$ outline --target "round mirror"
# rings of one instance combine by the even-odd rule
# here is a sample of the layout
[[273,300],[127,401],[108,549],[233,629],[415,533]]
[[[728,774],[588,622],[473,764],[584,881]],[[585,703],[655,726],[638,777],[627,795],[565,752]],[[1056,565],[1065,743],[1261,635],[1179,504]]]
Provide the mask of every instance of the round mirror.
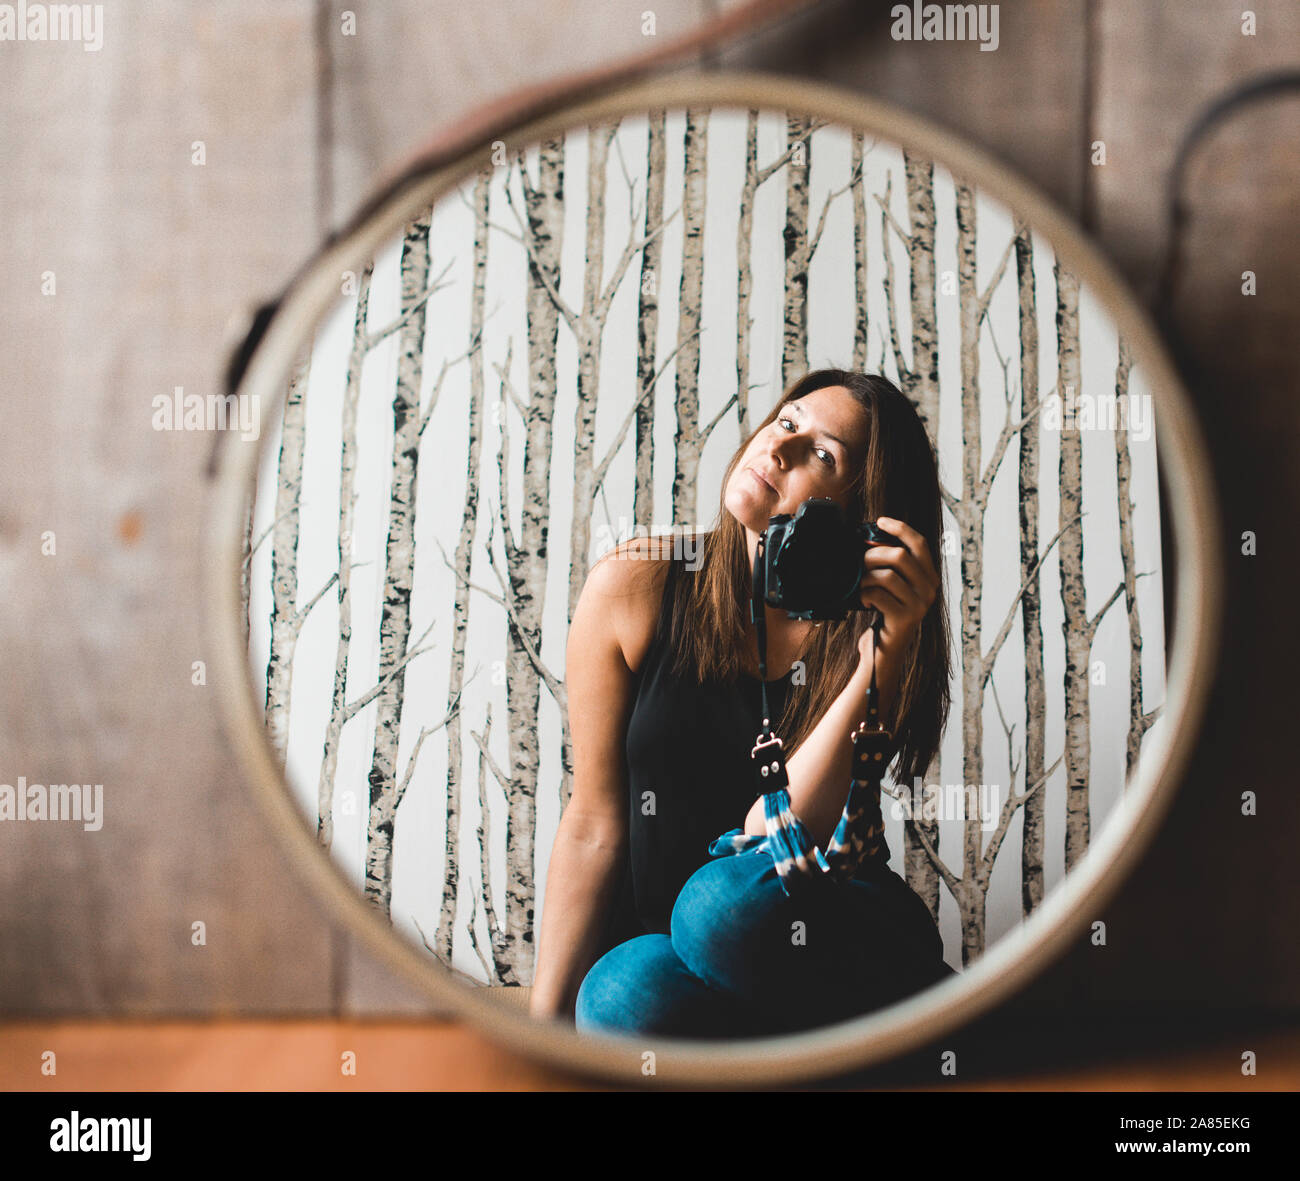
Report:
[[[787,80],[727,75],[643,83],[497,133],[451,162],[412,171],[302,271],[235,372],[243,432],[226,434],[210,532],[211,619],[230,725],[268,809],[303,869],[387,960],[447,1005],[520,1050],[625,1081],[774,1082],[861,1067],[940,1035],[1001,999],[1086,928],[1159,822],[1198,725],[1216,639],[1218,582],[1206,552],[1216,518],[1195,420],[1156,338],[1124,289],[1065,219],[1005,172],[929,127],[841,92]],[[811,498],[836,500],[859,530],[863,569],[852,605],[828,618],[794,618],[769,597],[762,607],[765,667],[759,668],[753,571],[775,572],[794,512]],[[874,670],[884,773],[853,767]],[[810,542],[784,547],[787,563],[831,560]]]

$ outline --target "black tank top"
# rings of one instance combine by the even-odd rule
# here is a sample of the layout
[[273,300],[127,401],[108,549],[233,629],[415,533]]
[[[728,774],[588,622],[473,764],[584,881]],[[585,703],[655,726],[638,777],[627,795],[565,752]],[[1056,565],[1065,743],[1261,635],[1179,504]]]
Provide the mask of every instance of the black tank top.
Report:
[[[734,682],[696,681],[693,675],[674,675],[670,627],[675,597],[688,589],[683,581],[695,575],[678,556],[668,562],[655,636],[636,675],[636,694],[626,733],[628,781],[628,846],[616,901],[608,917],[598,955],[631,938],[648,933],[668,933],[672,907],[685,881],[710,859],[709,844],[729,829],[741,828],[758,794],[754,786],[750,752],[762,722],[759,678],[741,672]],[[803,691],[791,668],[783,677],[766,682],[776,732],[781,733],[780,719],[789,694]],[[887,871],[888,851],[883,842],[880,855],[863,863],[855,877],[868,879]]]

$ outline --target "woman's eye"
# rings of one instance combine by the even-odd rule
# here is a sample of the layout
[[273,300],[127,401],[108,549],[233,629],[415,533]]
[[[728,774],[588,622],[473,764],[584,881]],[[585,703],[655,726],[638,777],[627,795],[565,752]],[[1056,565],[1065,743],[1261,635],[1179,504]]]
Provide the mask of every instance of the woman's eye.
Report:
[[[832,454],[824,448],[816,448],[815,450],[822,462],[828,466],[834,467],[834,458]],[[784,427],[788,424],[792,430],[795,425],[792,419],[785,417],[781,417],[776,420],[779,426]]]

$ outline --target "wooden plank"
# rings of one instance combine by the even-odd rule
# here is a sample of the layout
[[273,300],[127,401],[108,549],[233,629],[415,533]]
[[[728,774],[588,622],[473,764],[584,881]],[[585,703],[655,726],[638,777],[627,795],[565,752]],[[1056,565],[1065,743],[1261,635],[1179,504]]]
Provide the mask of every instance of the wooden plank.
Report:
[[1085,156],[1081,147],[1086,114],[1086,7],[1078,0],[1000,6],[997,49],[987,52],[973,41],[904,41],[891,38],[891,3],[835,0],[793,17],[777,29],[759,34],[719,56],[721,66],[794,73],[892,103],[965,138],[1033,181],[1068,212],[1079,213]]
[[[487,1091],[595,1090],[614,1089],[555,1070],[522,1057],[455,1023],[339,1020],[227,1021],[214,1022],[170,1021],[94,1023],[76,1020],[0,1026],[0,1090],[326,1091]],[[53,1049],[58,1072],[53,1078],[40,1074],[41,1054]],[[355,1053],[356,1074],[342,1074],[342,1054]]]
[[[716,12],[708,0],[666,0],[649,7],[640,0],[560,0],[547,4],[501,6],[464,4],[455,0],[394,0],[364,7],[334,0],[326,30],[332,83],[330,93],[332,219],[336,223],[348,215],[372,189],[378,177],[455,116],[514,90],[585,71],[645,52],[691,32]],[[357,10],[357,35],[342,35],[341,12]],[[653,7],[654,36],[643,34],[644,14]]]
[[[630,1089],[539,1065],[453,1023],[330,1020],[222,1021],[35,1022],[0,1026],[0,1091],[193,1091],[216,1090],[249,1091],[525,1091]],[[1300,1084],[1300,1036],[1293,1031],[1254,1030],[1245,1042],[1258,1050],[1262,1069],[1256,1079],[1241,1076],[1236,1045],[1205,1038],[1189,1049],[1134,1052],[1098,1045],[1076,1056],[1067,1067],[1043,1065],[1053,1043],[1049,1037],[1010,1070],[1011,1053],[976,1064],[963,1054],[958,1078],[937,1078],[938,1052],[928,1055],[924,1073],[881,1070],[866,1076],[788,1086],[782,1089],[1068,1091],[1295,1091]],[[339,1066],[345,1049],[356,1053],[357,1074],[344,1077]],[[56,1052],[57,1075],[40,1074],[42,1052]]]
[[[0,123],[3,223],[6,418],[0,476],[0,571],[3,579],[0,783],[103,782],[103,828],[88,832],[74,821],[4,823],[0,831],[0,1010],[10,1014],[319,1011],[331,1007],[329,927],[269,835],[220,729],[213,685],[192,685],[191,662],[205,659],[196,572],[205,505],[203,470],[213,438],[206,431],[155,432],[151,399],[178,386],[201,395],[218,390],[222,336],[229,311],[280,284],[312,244],[311,0],[262,7],[224,0],[196,9],[158,2],[106,7],[103,47],[94,53],[68,43],[5,45],[6,111]],[[195,921],[206,923],[206,947],[190,943]],[[42,557],[42,533],[55,532],[55,555]],[[191,163],[192,142],[205,143],[206,164]],[[56,295],[41,294],[45,272],[53,272]]]

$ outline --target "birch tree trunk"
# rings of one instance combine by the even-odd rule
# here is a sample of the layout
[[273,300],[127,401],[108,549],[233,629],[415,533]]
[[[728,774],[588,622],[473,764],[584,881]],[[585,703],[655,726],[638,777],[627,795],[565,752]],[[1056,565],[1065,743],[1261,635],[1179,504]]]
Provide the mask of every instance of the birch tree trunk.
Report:
[[[1088,701],[1088,663],[1096,633],[1102,618],[1126,587],[1123,579],[1090,620],[1087,611],[1087,594],[1083,579],[1083,527],[1061,532],[1061,601],[1066,613],[1061,626],[1065,636],[1065,754],[1066,776],[1065,863],[1067,874],[1087,851],[1091,833],[1089,774],[1091,770],[1091,718]],[[1075,401],[1083,387],[1079,350],[1079,281],[1056,261],[1053,268],[1057,286],[1057,384],[1063,400],[1061,434],[1061,522],[1083,513],[1083,444],[1074,423]]]
[[[579,377],[575,424],[573,521],[571,535],[568,616],[570,620],[588,568],[591,504],[605,466],[594,463],[594,434],[601,339],[612,301],[633,257],[651,238],[637,242],[634,227],[608,284],[603,286],[605,172],[615,126],[589,129],[588,206],[583,306],[577,313],[565,303],[559,292],[560,249],[562,240],[563,143],[554,141],[539,148],[539,182],[532,187],[523,157],[518,158],[527,208],[527,226],[521,223],[522,239],[528,254],[530,280],[528,310],[530,394],[524,466],[524,506],[519,543],[515,542],[507,504],[508,476],[505,465],[506,431],[502,430],[500,522],[509,571],[509,588],[502,583],[511,639],[507,684],[511,773],[507,780],[493,767],[508,796],[506,913],[498,957],[511,983],[522,983],[530,975],[534,887],[535,807],[539,761],[537,735],[540,680],[545,680],[561,712],[561,810],[566,806],[573,774],[564,685],[541,664],[541,618],[546,570],[546,536],[549,514],[549,463],[555,395],[555,348],[559,317],[563,317],[577,340]],[[502,371],[503,386],[509,388],[508,372]]]
[[[544,680],[562,715],[560,809],[567,807],[573,772],[564,684],[543,665],[541,657],[541,608],[546,569],[546,517],[549,513],[549,456],[555,393],[554,359],[558,318],[563,317],[578,345],[578,365],[568,609],[570,621],[587,575],[591,516],[595,494],[632,421],[636,409],[650,400],[658,375],[654,372],[625,418],[611,452],[597,464],[594,453],[601,341],[612,303],[635,255],[658,237],[664,220],[638,240],[635,209],[630,205],[628,239],[607,283],[604,279],[606,173],[610,145],[618,126],[589,128],[587,216],[582,307],[571,309],[559,292],[559,264],[562,223],[562,145],[544,145],[539,153],[539,186],[534,190],[521,157],[520,168],[528,209],[528,225],[521,224],[521,238],[530,259],[529,332],[530,379],[536,384],[527,409],[528,435],[525,458],[525,512],[520,544],[515,543],[508,506],[507,434],[503,423],[501,442],[501,526],[509,570],[509,584],[500,600],[510,619],[511,649],[508,683],[512,769],[507,845],[511,868],[506,910],[508,943],[531,942],[533,831],[539,759],[537,746],[538,686]],[[534,429],[542,414],[535,412],[539,388],[544,402],[545,432]],[[516,405],[523,405],[510,389],[508,366],[501,373],[503,387]]]
[[[1083,568],[1083,537],[1081,528],[1062,535],[1059,556],[1066,661],[1064,674],[1066,799],[1065,869],[1068,873],[1088,849],[1090,834],[1089,795],[1090,764],[1088,664],[1090,647]],[[1078,282],[1074,275],[1062,269],[1058,259],[1054,268],[1057,290],[1056,314],[1059,391],[1063,404],[1059,467],[1059,508],[1061,524],[1083,511],[1081,437],[1070,421],[1081,386],[1081,370],[1078,317]]]
[[[589,568],[590,528],[595,492],[607,472],[612,453],[599,463],[595,459],[595,425],[599,388],[601,342],[612,304],[633,257],[661,233],[663,220],[641,240],[636,235],[635,212],[630,219],[628,239],[608,281],[604,279],[606,175],[610,145],[617,130],[616,125],[589,128],[587,206],[582,307],[575,311],[559,294],[558,265],[554,281],[542,272],[543,285],[555,314],[562,316],[575,338],[578,351],[578,373],[575,427],[572,515],[570,549],[568,617],[571,622]],[[653,371],[616,436],[620,446],[637,407],[648,402],[657,378]],[[540,646],[536,644],[528,654],[534,665],[540,664]],[[526,243],[534,260],[540,257],[536,243]],[[502,520],[509,541],[508,520]]]
[[935,753],[920,782],[907,787],[910,800],[910,815],[903,827],[903,875],[906,882],[925,902],[935,922],[939,921],[940,877],[927,845],[938,855],[940,851],[940,829],[937,804],[941,798],[935,789],[939,781],[941,766],[940,754]]
[[741,440],[749,436],[750,336],[753,321],[750,312],[752,293],[752,242],[754,203],[758,190],[757,141],[758,112],[752,109],[747,112],[745,166],[738,210],[737,249],[737,418]]
[[[478,747],[477,782],[480,819],[476,834],[479,851],[479,870],[480,888],[468,927],[471,943],[487,976],[489,984],[518,983],[518,975],[507,952],[504,927],[497,919],[491,879],[491,813],[486,788],[486,763],[490,759],[489,748],[492,721],[490,705],[487,710],[481,735],[470,732]],[[482,953],[475,930],[476,914],[480,902],[483,909],[489,937],[489,948],[493,957],[490,962]]]
[[351,601],[351,576],[356,492],[357,426],[362,370],[367,350],[367,328],[368,308],[373,264],[365,269],[359,280],[352,341],[347,364],[341,418],[340,476],[339,484],[338,555],[338,633],[330,709],[326,725],[318,787],[318,843],[327,850],[332,846],[334,791],[339,746],[343,728],[349,717],[346,698],[352,622]]
[[604,322],[602,305],[605,241],[607,170],[610,145],[617,126],[589,127],[586,230],[583,299],[575,333],[578,346],[577,398],[574,426],[572,520],[570,535],[570,565],[568,619],[571,623],[589,568],[591,519],[595,496],[595,423],[599,390],[599,361]]
[[[981,608],[984,524],[993,485],[1012,435],[1032,424],[1041,409],[1032,375],[1019,420],[1013,420],[1010,363],[992,343],[1003,370],[1005,418],[987,465],[981,455],[979,353],[980,331],[1014,245],[1021,247],[1017,262],[1022,321],[1022,366],[1030,370],[1037,348],[1036,337],[1023,326],[1032,319],[1032,259],[1021,223],[982,294],[977,283],[977,228],[974,195],[966,185],[955,184],[962,399],[962,497],[941,491],[957,522],[962,546],[962,582],[960,648],[962,666],[963,768],[967,792],[964,823],[963,876],[958,879],[926,841],[921,841],[957,902],[962,919],[963,964],[984,951],[987,895],[997,855],[1016,809],[1033,799],[1062,760],[1082,755],[1085,823],[1088,755],[1086,663],[1098,623],[1124,588],[1122,582],[1090,621],[1082,609],[1081,476],[1079,444],[1071,422],[1064,423],[1060,480],[1060,528],[1040,555],[1036,543],[1022,551],[1021,586],[987,652],[983,652]],[[1076,571],[1068,593],[1079,605],[1072,616],[1067,605],[1067,729],[1065,754],[1038,775],[1027,771],[1024,792],[1014,791],[1020,765],[1012,749],[1012,727],[1006,724],[994,685],[992,694],[1007,738],[1010,778],[997,823],[986,848],[982,847],[982,819],[974,793],[983,783],[983,695],[1001,648],[1011,631],[1020,600],[1035,587],[1042,563],[1060,540],[1063,598],[1067,598],[1067,570]],[[1058,373],[1061,389],[1079,389],[1078,282],[1061,273],[1057,262]],[[1070,730],[1070,717],[1080,717],[1078,686],[1082,680],[1082,742]],[[1067,814],[1067,871],[1070,867],[1070,826],[1079,822]]]
[[792,152],[786,174],[786,217],[784,229],[785,263],[783,327],[782,384],[784,390],[808,370],[807,335],[808,268],[811,255],[808,249],[811,154],[811,132],[809,120],[804,116],[788,115],[787,120],[788,145],[804,144],[803,149]]
[[[644,222],[645,243],[642,252],[638,315],[637,391],[643,391],[655,382],[662,240],[651,232],[663,219],[666,150],[665,111],[649,112],[647,125],[646,210]],[[652,394],[650,401],[638,401],[636,409],[635,438],[635,479],[633,517],[635,526],[651,526],[654,513],[653,488],[653,439],[654,403]]]
[[[366,694],[349,703],[346,698],[352,630],[351,587],[356,491],[357,429],[363,367],[367,354],[386,338],[404,329],[441,284],[429,286],[416,299],[404,301],[400,317],[376,333],[368,330],[369,300],[373,275],[373,264],[366,267],[359,279],[352,338],[345,372],[340,431],[339,519],[337,539],[338,568],[330,582],[337,581],[338,629],[335,666],[318,783],[317,841],[326,850],[332,846],[334,798],[338,753],[343,729],[354,715],[375,699],[397,673],[426,649],[408,649],[397,666],[389,669],[384,678]],[[420,416],[416,406],[416,446],[429,416]]]
[[306,426],[306,394],[311,352],[307,352],[296,364],[285,400],[272,531],[271,579],[272,599],[269,652],[266,679],[265,714],[267,728],[282,769],[286,759],[294,651],[299,630],[297,556]]
[[[1025,785],[1038,782],[1044,772],[1046,698],[1041,617],[1041,587],[1038,575],[1039,539],[1039,437],[1036,423],[1021,430],[1019,444],[1019,505],[1021,579],[1024,590],[1020,601],[1025,658]],[[1039,346],[1031,229],[1019,217],[1014,223],[1019,311],[1021,414],[1026,418],[1039,400]],[[1027,917],[1042,901],[1044,890],[1044,848],[1045,794],[1038,790],[1024,804],[1021,859],[1021,912]]]
[[[575,426],[573,493],[569,576],[568,617],[571,621],[589,569],[590,525],[595,496],[637,410],[651,399],[659,373],[652,372],[616,435],[615,445],[600,463],[595,459],[595,423],[598,400],[601,343],[612,303],[635,254],[654,241],[664,225],[663,220],[642,239],[637,240],[634,209],[629,219],[629,237],[607,283],[604,279],[605,209],[606,175],[610,143],[618,130],[616,125],[589,128],[587,218],[582,308],[576,312],[560,296],[557,282],[547,282],[546,291],[554,307],[573,333],[578,347],[578,381]],[[545,681],[560,710],[562,727],[560,797],[562,810],[568,804],[573,772],[566,699],[561,681],[542,665],[539,642],[523,648],[533,668],[532,675]]]
[[[938,439],[938,356],[934,246],[935,220],[932,161],[916,159],[904,152],[905,172],[910,229],[904,229],[892,212],[892,175],[888,176],[884,194],[875,197],[882,210],[883,283],[891,347],[901,389],[914,404],[932,439]],[[909,266],[909,293],[912,326],[911,361],[904,354],[897,319],[893,257],[888,245],[891,228],[906,249]]]
[[699,428],[699,333],[701,329],[703,262],[707,173],[708,111],[688,109],[685,116],[683,198],[683,250],[679,295],[676,368],[676,425],[674,476],[672,488],[673,524],[690,527],[695,524],[698,468],[702,444]]
[[[961,582],[959,647],[961,664],[963,777],[967,789],[963,825],[963,875],[959,878],[941,861],[936,832],[915,819],[904,828],[910,884],[926,899],[937,918],[937,886],[932,889],[930,875],[937,872],[948,885],[961,914],[963,963],[967,964],[984,949],[987,891],[997,853],[1013,813],[1041,783],[1017,795],[1012,784],[1003,803],[1001,821],[986,849],[982,847],[982,819],[975,793],[983,782],[983,696],[999,650],[1011,630],[1016,604],[1014,600],[988,653],[982,651],[983,538],[990,493],[1012,436],[1026,425],[1036,408],[1018,420],[1013,417],[1008,361],[1002,359],[1005,394],[1004,422],[986,465],[983,458],[981,432],[980,339],[991,300],[1005,272],[1014,241],[1010,241],[982,293],[977,272],[978,232],[974,192],[960,182],[954,186],[957,240],[961,391],[961,496],[955,496],[941,484],[941,494],[956,523],[960,544]],[[908,368],[902,354],[893,297],[893,264],[886,248],[884,281],[892,347],[898,364],[916,398],[929,399],[922,360]],[[914,229],[910,234],[899,226],[890,209],[890,182],[880,202],[884,234],[893,229],[912,252],[918,240],[934,234],[924,222],[932,203],[912,181]],[[933,320],[928,326],[919,319],[933,294],[933,282],[923,276],[912,288],[922,293],[922,310],[914,313],[914,357],[925,358],[935,341]],[[938,404],[934,399],[926,431],[938,432]],[[914,848],[919,844],[931,866],[924,867]],[[915,785],[911,797],[916,808]]]
[[[883,287],[891,347],[901,388],[915,407],[938,454],[939,405],[937,379],[937,321],[935,312],[933,164],[927,160],[918,160],[904,153],[910,229],[904,231],[891,210],[892,176],[887,178],[885,193],[875,197],[882,210]],[[940,778],[940,756],[937,751],[926,770],[922,784],[911,788],[911,819],[904,826],[904,864],[907,883],[926,903],[937,923],[939,915],[939,883],[938,860],[941,832],[934,788]],[[909,266],[909,284],[912,324],[911,363],[904,354],[897,322],[894,269],[890,241],[891,228],[905,247]]]
[[802,150],[803,141],[789,142],[783,153],[771,163],[760,168],[757,162],[757,133],[759,113],[751,109],[747,116],[745,169],[739,202],[739,216],[737,236],[737,387],[736,396],[738,425],[742,440],[751,430],[749,419],[750,362],[752,318],[749,313],[752,297],[752,247],[754,202],[758,191],[766,181],[786,166],[796,150]]
[[855,308],[852,368],[863,372],[867,366],[868,328],[868,297],[867,232],[865,193],[865,181],[863,176],[865,133],[855,132],[851,134],[851,170],[854,178],[851,182],[853,211],[854,251],[854,302]]
[[[1130,493],[1132,470],[1125,420],[1122,416],[1117,421],[1115,433],[1118,509],[1120,545],[1130,644],[1129,679],[1130,693],[1130,717],[1126,747],[1126,777],[1131,778],[1140,754],[1143,735],[1158,715],[1159,708],[1144,714],[1141,657],[1143,647],[1140,614],[1136,593],[1137,577],[1133,531],[1133,504]],[[1123,408],[1128,401],[1131,358],[1126,341],[1120,336],[1115,383],[1116,405]]]
[[559,289],[563,226],[564,141],[559,139],[538,146],[538,180],[533,186],[522,154],[518,159],[526,213],[525,235],[528,247],[527,334],[528,392],[519,533],[516,544],[505,499],[506,476],[503,472],[500,513],[511,609],[508,622],[507,697],[509,776],[503,785],[507,798],[505,843],[506,887],[498,960],[504,983],[523,984],[530,978],[533,953],[531,940],[535,866],[535,804],[539,765],[537,741],[540,677],[528,650],[540,652],[549,550],[550,476],[556,387],[556,351],[560,312],[549,291]]
[[935,213],[933,187],[933,161],[916,157],[904,152],[910,231],[907,241],[910,273],[910,295],[912,330],[912,363],[909,373],[909,388],[903,390],[909,395],[934,439],[938,438],[939,399],[934,236],[935,232]]
[[[394,428],[391,486],[383,600],[379,637],[381,690],[378,695],[370,783],[365,882],[366,899],[388,917],[391,900],[393,838],[396,809],[400,801],[397,767],[405,671],[404,664],[410,632],[410,602],[414,574],[416,506],[425,330],[427,303],[401,326],[393,414]],[[430,271],[429,242],[430,212],[424,213],[405,230],[401,255],[401,306],[405,312],[425,295]]]
[[465,655],[470,609],[469,576],[477,524],[482,443],[482,412],[484,397],[484,371],[482,343],[488,252],[488,227],[491,171],[484,169],[475,178],[472,201],[474,213],[473,272],[470,312],[468,443],[464,508],[454,559],[455,568],[467,581],[456,578],[448,687],[448,748],[443,881],[438,925],[434,940],[434,953],[443,963],[452,963],[455,918],[460,877],[459,845],[460,841],[462,748],[460,715],[457,708],[464,684]]
[[[969,186],[955,185],[956,202],[961,388],[962,453],[962,494],[956,510],[961,550],[960,648],[962,671],[962,739],[964,784],[977,785],[983,782],[983,663],[981,646],[983,569],[983,513],[979,504],[981,445],[979,347],[981,312],[976,268],[977,230],[974,198]],[[980,815],[968,798],[964,823],[962,888],[957,900],[962,916],[964,965],[984,950],[985,894],[976,881],[982,853]]]
[[251,565],[253,541],[255,496],[255,490],[250,488],[245,496],[244,505],[244,524],[242,529],[240,590],[241,600],[241,618],[244,653],[249,651],[251,627],[250,611],[251,607]]
[[[918,160],[904,152],[904,158],[910,229],[905,235],[889,216],[882,223],[882,247],[886,252],[885,289],[895,360],[902,389],[916,408],[938,454],[939,406],[937,380],[937,321],[935,311],[933,165],[929,160]],[[941,757],[937,751],[926,770],[919,802],[921,812],[904,830],[904,861],[908,884],[927,904],[936,923],[939,917],[939,874],[926,849],[926,843],[938,854],[941,847],[941,830],[934,789],[924,786],[939,784],[941,773]],[[912,330],[912,361],[909,367],[903,356],[894,319],[892,271],[888,250],[891,223],[907,249]]]

